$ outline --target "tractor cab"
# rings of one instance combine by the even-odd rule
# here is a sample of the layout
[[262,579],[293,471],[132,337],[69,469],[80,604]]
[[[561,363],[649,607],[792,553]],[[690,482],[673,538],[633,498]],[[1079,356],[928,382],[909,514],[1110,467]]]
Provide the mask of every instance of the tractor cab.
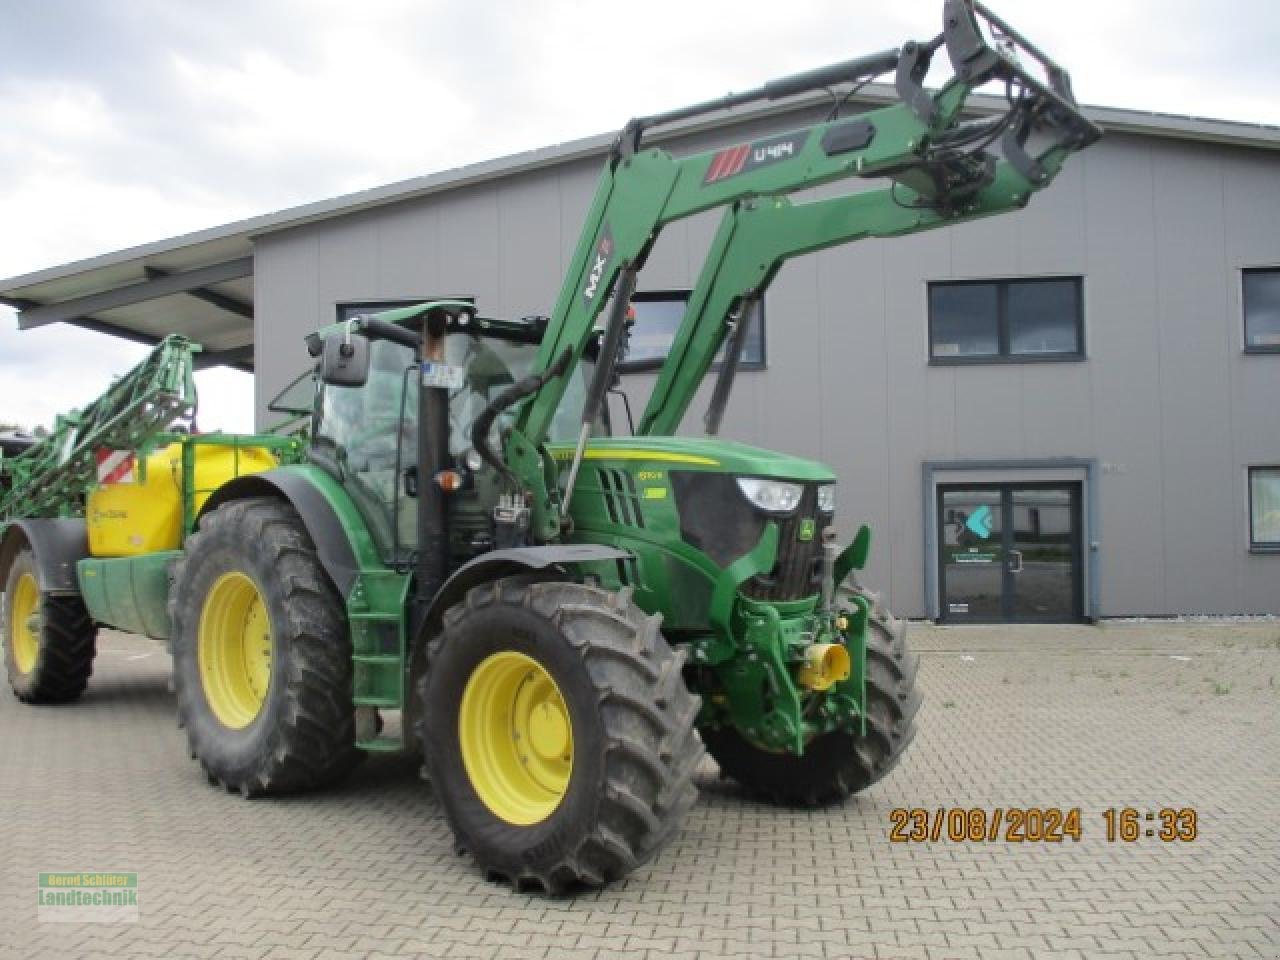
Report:
[[[349,330],[344,322],[320,332],[311,435],[310,459],[333,473],[357,505],[386,564],[409,564],[418,550],[417,508],[422,477],[419,464],[420,392],[424,377],[447,378],[447,454],[432,470],[437,482],[449,483],[447,510],[450,570],[494,547],[489,512],[501,494],[501,475],[476,451],[472,435],[477,420],[501,393],[530,375],[546,325],[543,317],[508,320],[473,316],[460,308],[446,320],[441,357],[427,373],[412,338],[420,336],[422,314],[436,304],[426,303],[359,317]],[[570,441],[576,435],[595,348],[571,372],[562,403],[551,427],[550,440]],[[339,351],[347,340],[362,341],[351,353],[360,370],[343,369],[340,376],[325,375],[325,342],[337,341]],[[489,430],[490,445],[497,450],[515,418],[514,410],[500,412]],[[608,431],[601,421],[597,433]]]

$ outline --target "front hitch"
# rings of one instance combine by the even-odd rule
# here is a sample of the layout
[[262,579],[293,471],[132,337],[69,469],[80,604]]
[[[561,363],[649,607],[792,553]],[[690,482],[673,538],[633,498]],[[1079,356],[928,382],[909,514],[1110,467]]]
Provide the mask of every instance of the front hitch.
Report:
[[702,724],[733,727],[749,741],[765,749],[802,755],[812,738],[839,730],[861,736],[865,731],[866,634],[869,612],[865,598],[853,596],[843,604],[834,594],[837,573],[864,564],[870,535],[864,526],[852,544],[837,556],[833,541],[824,555],[824,594],[796,601],[770,602],[751,600],[740,591],[746,580],[773,569],[778,549],[776,524],[769,524],[755,547],[724,570],[714,587],[709,616],[714,631],[691,644],[691,662],[714,676],[717,692],[705,698]]

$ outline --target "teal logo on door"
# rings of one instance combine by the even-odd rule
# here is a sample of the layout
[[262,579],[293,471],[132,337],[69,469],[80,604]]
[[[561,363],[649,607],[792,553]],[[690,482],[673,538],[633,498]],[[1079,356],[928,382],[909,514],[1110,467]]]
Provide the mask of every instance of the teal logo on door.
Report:
[[980,506],[970,514],[966,521],[965,525],[969,530],[982,539],[990,538],[992,531],[992,512],[990,507],[984,504]]

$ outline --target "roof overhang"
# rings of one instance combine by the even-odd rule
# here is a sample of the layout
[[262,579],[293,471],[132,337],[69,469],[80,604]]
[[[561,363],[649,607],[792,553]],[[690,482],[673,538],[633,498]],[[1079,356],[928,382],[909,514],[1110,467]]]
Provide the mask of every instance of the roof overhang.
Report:
[[[0,302],[18,309],[21,329],[63,322],[149,344],[177,332],[205,346],[200,366],[227,364],[253,369],[253,242],[256,237],[559,164],[603,156],[614,141],[612,133],[542,148],[278,211],[185,235],[61,265],[0,281]],[[1193,141],[1245,148],[1280,151],[1280,128],[1269,126],[1102,107],[1088,107],[1084,112],[1108,132]],[[809,109],[830,102],[822,93],[811,94],[734,110],[672,125],[662,134],[647,139],[657,143],[742,122]],[[897,98],[891,86],[871,85],[856,98],[867,107],[878,107]],[[969,102],[976,111],[1003,109],[1003,98],[978,96]]]

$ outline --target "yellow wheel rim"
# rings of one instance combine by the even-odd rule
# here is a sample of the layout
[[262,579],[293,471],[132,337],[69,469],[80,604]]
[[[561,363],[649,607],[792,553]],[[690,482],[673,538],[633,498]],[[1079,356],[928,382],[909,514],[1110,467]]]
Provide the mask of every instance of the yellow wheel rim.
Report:
[[463,764],[476,793],[493,814],[512,825],[527,826],[542,822],[555,811],[568,791],[573,759],[572,723],[563,695],[550,674],[534,659],[511,650],[490,655],[475,668],[464,690],[459,713],[459,736]]
[[30,573],[24,573],[19,577],[10,600],[10,641],[16,668],[20,674],[30,673],[35,667],[38,658],[40,629],[39,618],[40,594],[36,578]]
[[205,697],[216,718],[227,728],[242,729],[250,725],[260,713],[270,688],[272,659],[271,623],[260,593],[253,581],[243,573],[229,572],[217,578],[207,596],[200,617],[197,646],[200,675]]

